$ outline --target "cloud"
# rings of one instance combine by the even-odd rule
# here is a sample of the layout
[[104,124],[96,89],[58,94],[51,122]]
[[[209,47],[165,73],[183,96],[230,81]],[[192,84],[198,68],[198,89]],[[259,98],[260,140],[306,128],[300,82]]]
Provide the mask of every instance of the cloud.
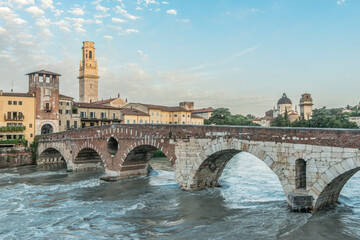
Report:
[[112,18],[112,21],[118,23],[123,23],[127,21],[119,18]]
[[52,23],[50,19],[44,17],[40,17],[42,18],[37,19],[36,24],[37,26],[42,27],[47,27],[51,25]]
[[146,6],[150,4],[158,4],[160,3],[154,0],[145,0],[145,4]]
[[44,9],[48,9],[46,8],[54,9],[53,2],[52,0],[40,0],[41,4],[42,2],[41,7]]
[[337,3],[337,5],[343,5],[345,2],[345,0],[339,0],[335,3]]
[[120,14],[127,18],[131,20],[136,20],[140,18],[140,17],[129,14],[127,11],[119,6],[116,6],[116,13]]
[[70,13],[74,15],[81,16],[79,15],[84,15],[84,13],[83,9],[79,8],[72,8],[72,9],[68,11]]
[[12,0],[12,3],[18,4],[16,5],[21,8],[26,5],[34,4],[34,0]]
[[105,13],[110,9],[108,8],[107,8],[103,6],[102,7],[99,3],[96,7],[96,10],[100,11],[104,13]]
[[137,50],[137,52],[140,56],[142,60],[146,61],[148,57],[147,53],[146,55],[142,50]]
[[40,16],[44,14],[44,11],[39,8],[35,6],[32,6],[28,8],[27,7],[26,11],[34,15],[35,16]]
[[166,1],[162,1],[162,4],[166,5],[170,3]]
[[233,61],[237,58],[241,56],[251,52],[254,51],[259,48],[259,45],[253,47],[245,49],[233,55],[220,60],[216,62],[203,64],[183,70],[184,71],[191,71],[198,70],[202,69],[211,68],[222,65],[227,64]]
[[140,31],[136,29],[126,29],[125,32],[126,33],[128,34],[133,33],[140,33]]
[[66,19],[72,22],[74,28],[77,33],[84,33],[87,31],[83,28],[83,24],[85,21],[85,19],[81,18],[72,18],[66,17]]
[[61,30],[65,32],[71,32],[70,28],[70,24],[69,22],[64,20],[60,20],[60,21],[55,23],[55,26],[56,24],[59,28]]
[[56,17],[60,16],[64,11],[62,10],[56,9],[54,15]]
[[108,35],[107,36],[103,36],[104,39],[109,39],[109,40],[113,39],[113,37]]
[[172,15],[177,15],[177,11],[174,9],[169,9],[171,10],[167,10],[166,13]]
[[180,19],[176,20],[177,22],[186,23],[186,24],[191,22],[191,20],[189,19]]
[[0,35],[1,35],[6,33],[6,29],[0,26]]
[[18,17],[18,15],[13,12],[10,8],[6,7],[0,7],[0,19],[1,19],[5,20],[7,24],[11,24],[20,25],[27,23],[27,21]]
[[44,28],[41,33],[41,36],[50,37],[54,36],[53,35],[49,29],[45,28]]

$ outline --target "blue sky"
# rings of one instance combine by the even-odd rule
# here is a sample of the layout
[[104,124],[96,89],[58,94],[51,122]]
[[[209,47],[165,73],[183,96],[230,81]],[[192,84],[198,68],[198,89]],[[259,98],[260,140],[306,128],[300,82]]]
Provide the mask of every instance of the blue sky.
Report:
[[27,80],[24,74],[36,70],[45,69],[62,74],[61,93],[78,98],[78,74],[82,41],[94,41],[99,68],[99,88],[100,98],[119,94],[130,101],[169,105],[176,105],[181,101],[195,101],[196,107],[228,107],[234,113],[263,115],[265,111],[273,107],[284,91],[291,98],[294,104],[298,104],[301,93],[311,92],[316,107],[341,107],[348,104],[355,105],[359,102],[360,74],[360,1],[350,0],[285,1],[221,0],[123,0],[67,1],[45,0],[0,0],[0,54],[1,90],[10,91],[13,81],[15,91],[19,92],[27,90]]

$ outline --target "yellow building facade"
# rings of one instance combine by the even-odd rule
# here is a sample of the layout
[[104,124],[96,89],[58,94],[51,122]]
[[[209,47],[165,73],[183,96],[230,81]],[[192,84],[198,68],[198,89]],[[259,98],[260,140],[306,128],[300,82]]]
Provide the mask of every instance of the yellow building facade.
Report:
[[[0,133],[0,139],[4,140],[17,139],[15,138],[21,139],[23,136],[29,143],[33,142],[35,135],[35,102],[36,104],[35,94],[21,93],[8,93],[0,92],[0,127],[2,127],[2,131]],[[18,127],[22,126],[26,129],[23,131],[10,131],[10,128],[3,128],[6,127],[13,127],[11,126]]]
[[75,102],[74,107],[77,112],[80,116],[81,123],[81,127],[99,126],[108,124],[119,123],[123,120],[121,120],[121,115],[120,108],[117,108],[109,106],[92,103],[85,103]]
[[126,105],[125,104],[124,108],[133,108],[148,114],[149,116],[149,123],[154,124],[171,124],[204,125],[204,119],[196,115],[192,114],[190,110],[188,110],[183,107],[169,107],[165,106],[155,105],[136,103],[130,103]]

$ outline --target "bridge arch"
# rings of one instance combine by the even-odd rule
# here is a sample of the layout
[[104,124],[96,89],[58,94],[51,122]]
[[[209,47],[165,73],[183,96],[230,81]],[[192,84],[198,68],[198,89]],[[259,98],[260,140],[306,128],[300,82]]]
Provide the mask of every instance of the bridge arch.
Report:
[[104,163],[100,153],[99,153],[94,149],[90,147],[84,147],[75,154],[74,157],[73,163],[76,165],[84,164],[91,165],[89,168],[99,167],[103,165],[104,165]]
[[127,154],[125,158],[121,159],[120,168],[120,178],[139,176],[146,176],[148,173],[148,168],[150,160],[156,151],[158,150],[162,151],[173,165],[172,157],[168,153],[168,149],[162,144],[157,144],[153,142],[146,143],[136,143],[132,145],[126,150]]
[[325,172],[321,174],[319,178],[313,185],[309,193],[314,197],[313,204],[315,210],[321,209],[321,208],[334,203],[337,203],[341,191],[344,186],[351,177],[360,170],[360,160],[357,158],[349,158],[330,167]]
[[244,143],[234,139],[230,139],[228,140],[224,139],[222,140],[213,140],[211,144],[207,144],[203,147],[203,151],[199,155],[200,159],[193,164],[186,186],[182,186],[182,188],[189,189],[197,189],[207,187],[219,186],[218,179],[220,178],[223,171],[228,162],[237,154],[241,152],[247,152],[253,155],[265,163],[269,168],[278,177],[286,196],[291,190],[290,185],[282,170],[280,165],[257,144]]
[[58,149],[54,147],[49,147],[45,149],[39,154],[39,155],[37,159],[37,164],[39,165],[43,164],[60,163],[66,163],[67,165],[67,162],[65,158],[63,153]]

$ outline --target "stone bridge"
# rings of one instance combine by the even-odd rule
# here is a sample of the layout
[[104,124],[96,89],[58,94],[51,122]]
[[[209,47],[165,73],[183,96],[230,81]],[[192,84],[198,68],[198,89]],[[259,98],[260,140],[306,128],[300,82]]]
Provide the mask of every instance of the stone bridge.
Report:
[[265,163],[277,176],[282,186],[290,208],[297,211],[306,211],[319,209],[324,206],[337,202],[341,190],[344,185],[360,168],[360,154],[359,150],[360,138],[359,130],[287,128],[239,127],[227,126],[157,125],[136,125],[118,124],[87,128],[40,136],[39,139],[37,164],[41,164],[65,161],[69,171],[104,166],[106,174],[103,180],[115,180],[137,176],[146,176],[149,160],[157,149],[161,150],[167,157],[175,169],[175,178],[182,190],[194,190],[209,187],[219,186],[218,180],[228,162],[238,153],[244,151],[252,154]]

